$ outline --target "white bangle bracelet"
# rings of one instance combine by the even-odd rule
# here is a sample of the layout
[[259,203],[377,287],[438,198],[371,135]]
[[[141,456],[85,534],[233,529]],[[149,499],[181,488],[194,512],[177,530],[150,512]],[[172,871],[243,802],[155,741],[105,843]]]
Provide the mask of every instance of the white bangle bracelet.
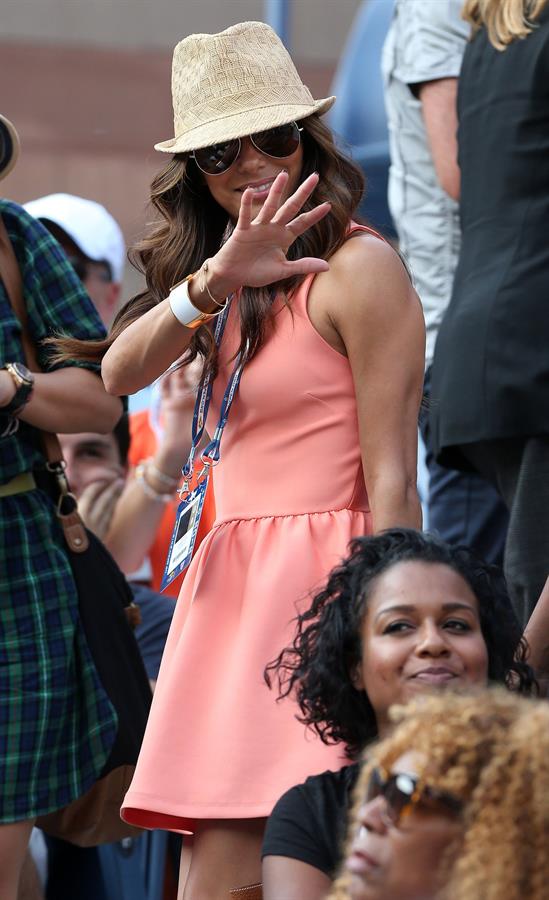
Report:
[[173,477],[168,475],[157,467],[152,456],[144,460],[146,468],[150,470],[157,480],[164,484],[169,488],[175,490],[179,483],[180,478]]
[[214,316],[200,311],[192,304],[189,294],[189,284],[196,273],[193,273],[184,280],[172,288],[168,297],[171,310],[177,320],[185,327],[191,329],[196,329],[201,325],[206,323]]
[[193,273],[181,282],[175,285],[171,290],[168,298],[172,312],[181,324],[188,329],[195,329],[213,319],[224,311],[229,301],[229,296],[222,305],[212,297],[219,309],[212,313],[205,313],[197,309],[193,304],[189,295],[189,285],[191,281],[198,273]]
[[146,471],[147,467],[146,463],[140,463],[135,470],[135,479],[141,488],[144,494],[150,499],[159,503],[165,503],[169,502],[173,499],[173,495],[168,493],[162,493],[155,490],[149,483],[146,478]]

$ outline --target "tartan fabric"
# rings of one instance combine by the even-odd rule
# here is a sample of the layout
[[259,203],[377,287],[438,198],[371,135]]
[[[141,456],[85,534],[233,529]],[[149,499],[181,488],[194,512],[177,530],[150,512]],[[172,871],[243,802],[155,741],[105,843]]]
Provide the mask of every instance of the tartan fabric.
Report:
[[[116,715],[100,683],[80,625],[76,590],[52,501],[39,490],[0,499],[0,824],[22,820],[60,808],[86,791],[101,773],[116,736]],[[58,244],[48,232],[17,205],[0,199],[0,212],[15,250],[22,273],[31,334],[38,341],[60,330],[84,338],[103,338],[104,330],[88,297]],[[0,483],[44,463],[35,430],[22,424],[14,435],[0,439]],[[0,364],[23,359],[19,326],[0,280]],[[53,369],[41,355],[45,370]]]
[[[52,371],[60,366],[53,366],[48,360],[47,351],[39,344],[46,337],[61,333],[67,333],[81,339],[102,339],[105,332],[96,310],[61,247],[45,227],[15,203],[0,198],[0,213],[13,246],[21,271],[30,332],[38,348],[39,362],[44,371]],[[21,472],[27,471],[43,462],[36,433],[33,428],[21,422],[15,438],[0,438],[0,482],[5,482]],[[21,327],[12,309],[3,285],[0,279],[0,368],[7,362],[24,361],[21,339]],[[8,422],[0,413],[0,435]],[[77,364],[98,371],[98,365],[90,363]]]
[[29,818],[62,807],[88,789],[100,773],[114,740],[116,732],[116,715],[100,684],[79,623],[74,584],[51,502],[40,490],[0,499],[0,823]]

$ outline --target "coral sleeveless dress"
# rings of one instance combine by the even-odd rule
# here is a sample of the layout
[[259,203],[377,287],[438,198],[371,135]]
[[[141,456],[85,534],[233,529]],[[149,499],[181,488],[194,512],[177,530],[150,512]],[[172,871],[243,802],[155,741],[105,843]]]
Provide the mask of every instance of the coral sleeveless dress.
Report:
[[[265,817],[285,790],[324,769],[339,769],[346,761],[341,747],[327,746],[295,718],[299,708],[291,698],[276,702],[276,690],[269,690],[263,679],[264,668],[294,637],[296,613],[325,582],[329,571],[345,557],[350,539],[372,531],[361,461],[354,387],[349,361],[327,344],[311,324],[307,311],[307,297],[314,276],[307,276],[292,299],[290,309],[279,299],[275,300],[274,327],[260,351],[244,369],[221,443],[221,460],[215,471],[216,520],[187,570],[165,648],[145,738],[132,784],[123,804],[122,818],[139,826],[193,831],[195,820]],[[238,319],[231,310],[220,349],[220,367],[211,402],[207,431],[212,435],[239,342]]]

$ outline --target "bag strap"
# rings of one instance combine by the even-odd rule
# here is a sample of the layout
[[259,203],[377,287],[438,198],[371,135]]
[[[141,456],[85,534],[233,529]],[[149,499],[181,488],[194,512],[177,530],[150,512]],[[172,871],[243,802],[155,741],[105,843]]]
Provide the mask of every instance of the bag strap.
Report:
[[23,298],[22,291],[21,275],[12,245],[6,230],[2,217],[0,215],[0,273],[13,309],[22,326],[22,341],[27,364],[32,371],[41,371],[37,361],[34,346],[28,335],[27,326],[27,313]]
[[[65,463],[60,443],[56,434],[40,430],[45,455],[48,469],[55,475],[60,493],[57,511],[68,547],[75,552],[82,552],[88,548],[89,540],[83,523],[78,512],[76,501],[70,492],[65,473]],[[0,216],[0,275],[13,310],[21,325],[21,335],[26,364],[31,371],[41,372],[35,345],[28,328],[28,316],[23,294],[23,284],[20,270],[14,250],[1,215]],[[68,506],[68,511],[64,511],[63,503]]]
[[[28,319],[26,305],[23,297],[22,280],[18,263],[2,217],[0,215],[0,275],[3,281],[12,308],[21,325],[21,335],[26,364],[32,372],[41,372],[34,343],[28,331]],[[55,463],[64,459],[57,435],[42,431],[42,436],[47,462]]]

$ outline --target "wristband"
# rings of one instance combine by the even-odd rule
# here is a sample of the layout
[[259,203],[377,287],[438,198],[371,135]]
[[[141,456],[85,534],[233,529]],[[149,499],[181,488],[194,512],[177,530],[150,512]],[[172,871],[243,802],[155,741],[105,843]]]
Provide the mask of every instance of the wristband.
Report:
[[[179,322],[185,327],[189,329],[196,329],[222,313],[226,308],[229,301],[229,296],[222,305],[217,300],[213,300],[219,308],[215,313],[205,313],[197,309],[193,304],[189,295],[189,283],[199,273],[195,272],[174,286],[171,290],[168,298],[172,312]],[[202,288],[199,287],[202,294]]]
[[193,273],[172,288],[168,297],[171,310],[177,320],[186,328],[193,330],[208,322],[213,318],[212,314],[202,312],[193,305],[189,295],[189,283],[195,277],[196,273]]

